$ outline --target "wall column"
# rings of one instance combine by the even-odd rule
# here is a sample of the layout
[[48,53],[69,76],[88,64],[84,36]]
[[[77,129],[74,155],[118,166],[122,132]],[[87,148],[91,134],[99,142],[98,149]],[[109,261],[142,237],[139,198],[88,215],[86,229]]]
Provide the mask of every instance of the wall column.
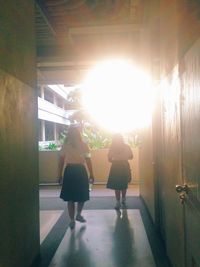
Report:
[[0,171],[1,175],[0,182],[0,208],[1,212],[0,229],[0,249],[1,253],[0,262],[0,267],[26,267],[31,265],[40,252],[39,229],[39,211],[38,168],[38,154],[37,125],[38,123],[36,73],[35,18],[35,4],[33,0],[21,0],[19,1],[5,1],[1,4],[0,13],[0,23],[1,27],[0,36],[0,152]]

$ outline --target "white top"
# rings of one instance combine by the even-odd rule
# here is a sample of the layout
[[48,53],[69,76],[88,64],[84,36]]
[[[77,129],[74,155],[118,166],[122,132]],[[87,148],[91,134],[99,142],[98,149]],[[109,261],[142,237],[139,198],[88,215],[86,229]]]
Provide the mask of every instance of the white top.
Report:
[[85,160],[86,158],[90,158],[90,151],[88,145],[85,143],[81,143],[78,147],[74,147],[70,144],[66,143],[67,144],[64,144],[60,152],[60,154],[64,159],[64,167],[68,164],[85,164]]

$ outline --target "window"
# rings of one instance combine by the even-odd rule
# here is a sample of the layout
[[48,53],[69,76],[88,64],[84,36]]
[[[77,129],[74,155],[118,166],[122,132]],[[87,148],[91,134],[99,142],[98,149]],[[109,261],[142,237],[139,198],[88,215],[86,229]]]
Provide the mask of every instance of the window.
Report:
[[45,88],[44,93],[44,99],[52,103],[54,103],[54,93],[50,90],[47,88]]
[[63,100],[63,99],[57,96],[56,101],[58,107],[63,108],[63,103],[64,105]]
[[45,121],[45,141],[54,141],[55,137],[54,139],[54,124],[53,122]]
[[38,135],[39,141],[43,141],[42,138],[42,120],[39,119],[38,122]]

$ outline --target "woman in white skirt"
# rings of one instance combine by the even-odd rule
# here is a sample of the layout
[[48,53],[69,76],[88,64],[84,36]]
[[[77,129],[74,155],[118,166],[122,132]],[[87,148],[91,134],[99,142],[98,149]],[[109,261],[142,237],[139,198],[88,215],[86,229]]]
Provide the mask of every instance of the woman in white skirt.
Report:
[[[75,220],[82,222],[86,222],[85,218],[81,214],[85,201],[89,200],[89,178],[92,183],[94,181],[93,170],[90,157],[90,152],[88,146],[82,139],[80,131],[75,127],[71,127],[68,132],[66,140],[60,152],[60,162],[59,166],[60,172],[60,177],[63,177],[62,190],[61,188],[60,198],[67,202],[68,202],[68,211],[70,219],[70,223],[69,225],[72,230],[75,226]],[[87,167],[90,176],[89,177],[86,168]],[[77,211],[75,205],[75,204],[77,201]]]

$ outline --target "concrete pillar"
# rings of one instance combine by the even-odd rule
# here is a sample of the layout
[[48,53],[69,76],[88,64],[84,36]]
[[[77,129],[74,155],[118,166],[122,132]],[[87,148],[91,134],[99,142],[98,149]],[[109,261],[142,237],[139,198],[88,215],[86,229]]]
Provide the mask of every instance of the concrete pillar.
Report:
[[43,85],[40,87],[41,93],[41,98],[44,99],[44,89],[45,89]]
[[45,122],[43,119],[41,122],[41,131],[42,141],[45,141]]
[[54,123],[54,140],[57,141],[58,140],[57,127],[56,123]]
[[25,267],[29,266],[39,254],[40,249],[39,234],[39,218],[38,163],[37,114],[36,58],[35,35],[34,4],[34,0],[21,0],[17,1],[2,1],[0,11],[0,106],[0,200],[0,209],[1,213],[0,226],[0,267]]

